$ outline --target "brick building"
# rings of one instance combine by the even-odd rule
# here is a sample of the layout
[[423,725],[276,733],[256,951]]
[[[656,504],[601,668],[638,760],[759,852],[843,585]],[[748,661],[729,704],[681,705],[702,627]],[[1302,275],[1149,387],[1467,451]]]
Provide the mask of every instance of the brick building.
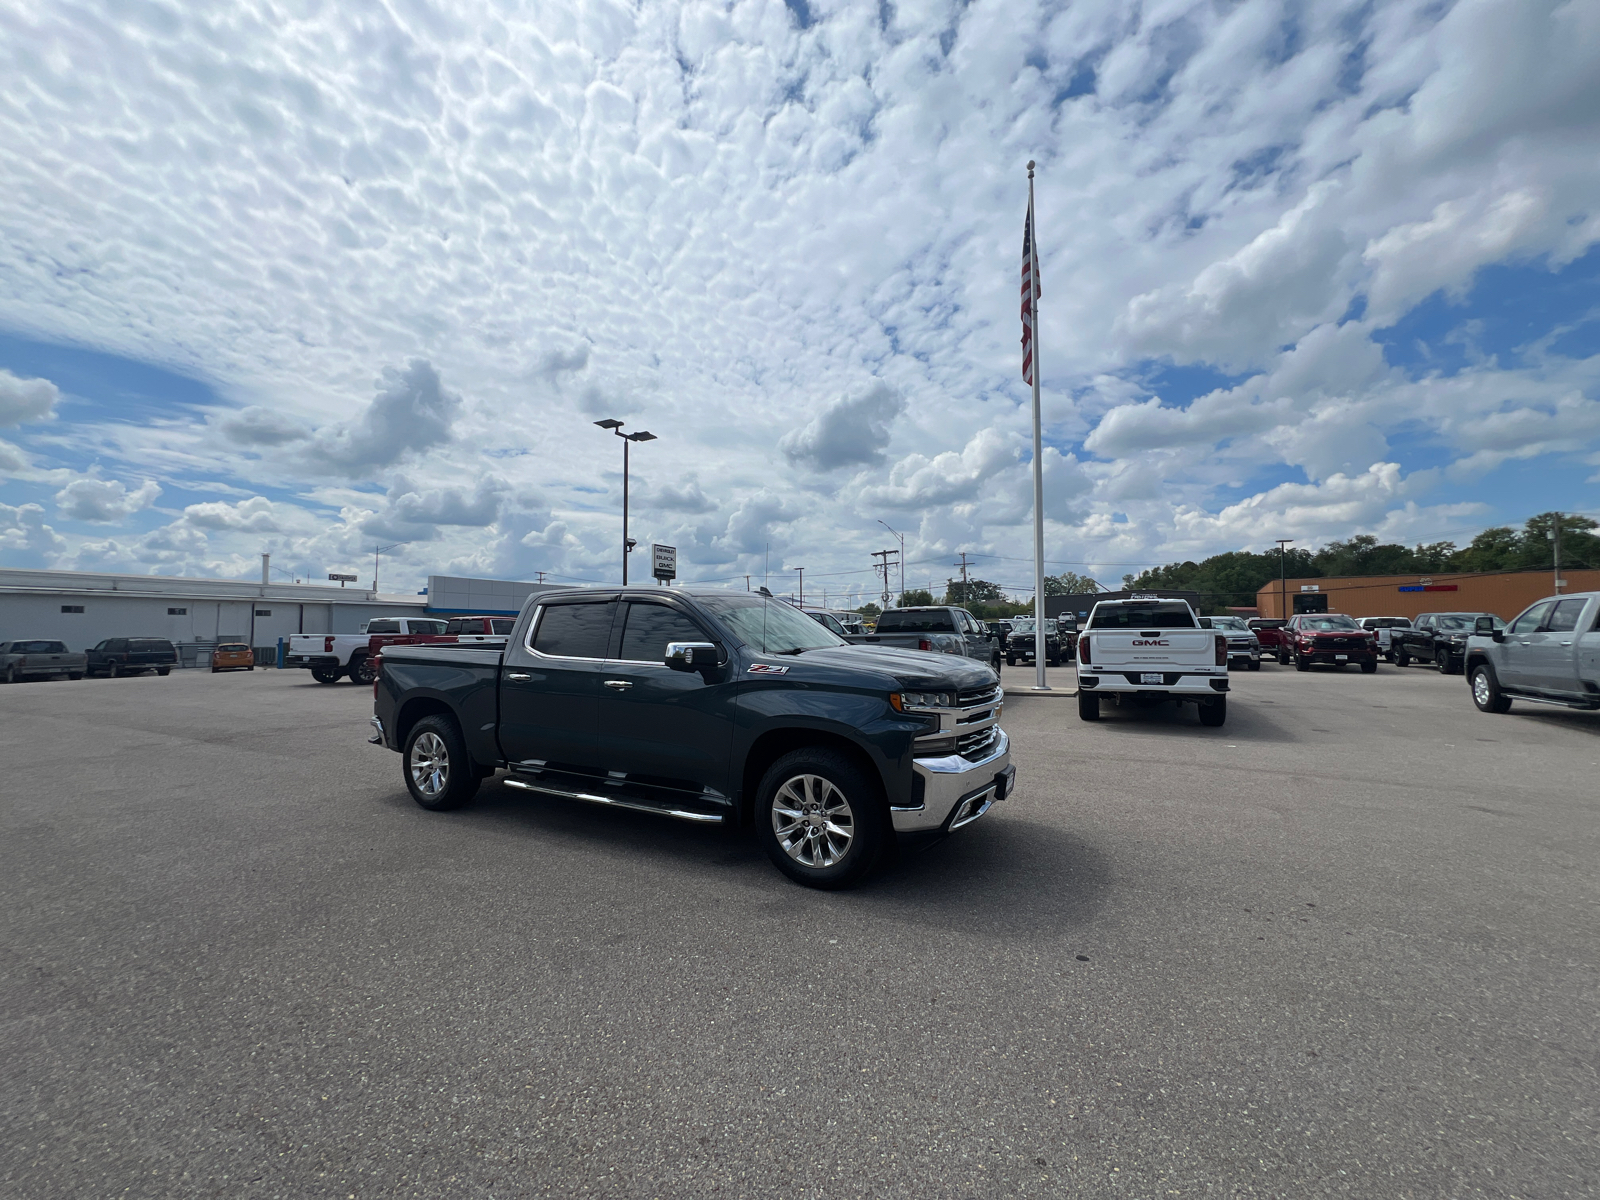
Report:
[[[1399,616],[1414,618],[1422,613],[1451,611],[1490,612],[1508,621],[1537,600],[1556,593],[1554,577],[1550,570],[1463,574],[1409,575],[1350,577],[1293,578],[1263,586],[1257,593],[1257,607],[1262,617],[1278,617],[1305,612],[1336,612],[1359,618],[1369,616]],[[1600,570],[1563,570],[1564,592],[1600,591]]]

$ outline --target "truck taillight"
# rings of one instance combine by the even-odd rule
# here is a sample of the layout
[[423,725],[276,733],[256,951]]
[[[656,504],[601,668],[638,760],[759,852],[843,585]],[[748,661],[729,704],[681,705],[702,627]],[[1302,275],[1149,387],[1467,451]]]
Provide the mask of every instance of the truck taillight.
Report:
[[925,638],[920,638],[918,644],[918,649],[924,651],[930,651],[933,649],[931,641]]
[[1226,666],[1228,662],[1228,647],[1226,637],[1218,634],[1215,638],[1215,664],[1221,666]]
[[1091,644],[1087,635],[1083,635],[1078,639],[1077,646],[1077,655],[1080,663],[1089,663],[1091,660]]
[[382,661],[382,654],[373,655],[372,664],[374,675],[374,701],[378,696],[379,684],[381,679]]

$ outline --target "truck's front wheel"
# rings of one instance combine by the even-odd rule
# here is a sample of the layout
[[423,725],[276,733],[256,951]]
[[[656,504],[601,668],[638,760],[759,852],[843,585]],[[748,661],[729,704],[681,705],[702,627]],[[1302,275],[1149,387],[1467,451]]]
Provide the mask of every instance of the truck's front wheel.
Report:
[[458,808],[468,802],[479,789],[481,778],[467,754],[464,740],[454,720],[448,716],[434,715],[419,720],[407,736],[402,762],[405,780],[409,791],[420,806],[431,811],[445,811]]
[[801,749],[781,757],[766,773],[759,788],[756,818],[758,836],[774,864],[794,881],[811,887],[827,889],[845,888],[861,880],[876,864],[888,840],[889,823],[880,788],[857,766],[842,756],[824,749]]

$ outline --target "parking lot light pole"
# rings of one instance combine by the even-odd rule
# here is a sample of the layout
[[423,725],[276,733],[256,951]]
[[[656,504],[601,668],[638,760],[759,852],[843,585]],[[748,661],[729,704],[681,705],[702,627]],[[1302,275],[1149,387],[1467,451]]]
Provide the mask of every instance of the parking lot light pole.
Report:
[[391,551],[409,543],[409,541],[403,541],[385,546],[380,544],[375,546],[374,584],[373,591],[375,597],[378,589],[379,565],[381,554]]
[[630,443],[656,440],[656,436],[647,431],[638,431],[631,433],[622,433],[623,422],[613,419],[606,419],[593,422],[598,426],[611,432],[624,440],[623,542],[622,559],[622,582],[625,587],[628,582],[628,556],[635,543],[628,537],[629,495],[629,455]]
[[1276,539],[1280,552],[1280,619],[1287,620],[1286,579],[1285,554],[1287,545],[1292,543],[1295,539]]
[[798,606],[803,609],[803,573],[805,569],[803,566],[789,568],[797,571],[799,580],[798,588],[799,594],[799,602]]

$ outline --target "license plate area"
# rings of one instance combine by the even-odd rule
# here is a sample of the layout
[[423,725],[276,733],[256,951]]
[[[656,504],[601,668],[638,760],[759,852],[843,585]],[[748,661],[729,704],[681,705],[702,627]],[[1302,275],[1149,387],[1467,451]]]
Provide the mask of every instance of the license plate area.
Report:
[[1164,677],[1163,673],[1144,672],[1140,674],[1140,684],[1164,684]]
[[1335,654],[1334,657],[1336,661],[1344,661],[1348,660],[1348,654]]

